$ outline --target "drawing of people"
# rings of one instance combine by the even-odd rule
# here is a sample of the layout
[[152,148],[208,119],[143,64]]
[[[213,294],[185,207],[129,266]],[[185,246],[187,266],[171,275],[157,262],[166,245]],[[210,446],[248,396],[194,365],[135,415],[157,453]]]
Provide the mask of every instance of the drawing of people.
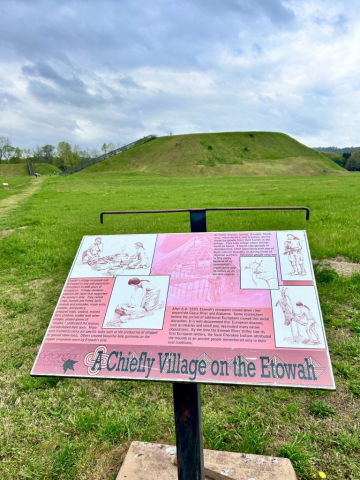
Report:
[[276,276],[274,272],[270,272],[261,267],[262,261],[263,260],[260,260],[256,259],[247,266],[242,267],[242,270],[251,269],[252,271],[252,280],[256,287],[257,285],[258,287],[258,280],[260,280],[265,281],[269,288],[271,288],[270,282],[271,280],[275,280]]
[[284,323],[286,326],[290,325],[293,341],[295,341],[295,338],[293,330],[292,322],[294,321],[297,327],[298,337],[300,334],[296,316],[290,297],[286,294],[287,288],[281,288],[281,299],[276,302],[275,307],[280,306],[283,312],[284,316]]
[[149,268],[149,260],[143,245],[140,241],[135,243],[135,248],[136,252],[135,253],[132,257],[130,262],[127,267],[127,268],[131,269],[142,268]]
[[[296,305],[300,310],[300,314],[296,314],[296,321],[302,325],[306,327],[306,331],[309,338],[304,340],[303,343],[315,345],[321,343],[320,338],[316,330],[317,322],[311,311],[308,306],[305,305],[301,302],[297,302]],[[304,320],[304,322],[301,321]]]
[[95,263],[99,257],[101,252],[103,251],[103,246],[101,237],[97,237],[94,242],[88,249],[83,252],[82,257],[82,262],[91,265]]
[[126,269],[129,262],[130,260],[131,262],[131,257],[126,253],[120,253],[107,257],[109,265],[108,272],[109,275],[113,274],[117,274],[119,275]]
[[142,280],[138,278],[131,278],[127,284],[133,287],[133,292],[129,301],[125,303],[118,305],[115,310],[114,320],[118,323],[126,323],[134,319],[143,317],[148,313],[163,307],[163,302],[159,302],[160,294],[160,289],[149,281],[147,280]]
[[301,240],[293,234],[288,234],[287,239],[284,243],[285,250],[283,254],[288,256],[290,262],[293,270],[289,275],[302,275],[300,276],[306,275],[306,271],[304,265],[304,258],[302,252],[302,248],[303,248]]

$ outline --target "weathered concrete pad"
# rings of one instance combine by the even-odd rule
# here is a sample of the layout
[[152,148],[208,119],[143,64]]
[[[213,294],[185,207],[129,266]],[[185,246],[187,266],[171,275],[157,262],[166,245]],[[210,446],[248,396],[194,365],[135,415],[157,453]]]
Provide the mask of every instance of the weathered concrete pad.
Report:
[[[223,480],[227,478],[235,480],[297,480],[296,475],[290,461],[284,458],[273,457],[209,450],[204,450],[204,462],[206,470],[210,470],[208,478],[214,480]],[[176,448],[172,446],[142,442],[132,442],[116,480],[177,480],[176,455]]]

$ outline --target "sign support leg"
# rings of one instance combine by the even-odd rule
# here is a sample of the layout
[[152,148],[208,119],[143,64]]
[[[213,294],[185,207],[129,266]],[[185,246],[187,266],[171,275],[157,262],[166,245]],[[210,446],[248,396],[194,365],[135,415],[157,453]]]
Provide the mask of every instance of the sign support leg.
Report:
[[205,476],[204,471],[204,464],[202,432],[200,384],[191,384],[173,383],[174,408],[176,436],[178,480],[204,480]]
[[190,222],[191,232],[206,232],[206,210],[204,209],[197,209],[199,210],[194,210],[190,211]]
[[[205,480],[204,466],[201,409],[201,405],[200,384],[191,384],[173,383],[174,408],[177,454],[178,480]],[[206,211],[200,208],[199,210],[190,212],[190,220],[191,232],[206,232]]]

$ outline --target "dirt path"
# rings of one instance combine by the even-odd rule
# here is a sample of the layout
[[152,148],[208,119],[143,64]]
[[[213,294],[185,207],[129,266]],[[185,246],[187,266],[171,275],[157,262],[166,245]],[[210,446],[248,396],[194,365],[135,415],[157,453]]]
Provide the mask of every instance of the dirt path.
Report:
[[335,270],[339,274],[345,276],[350,276],[354,273],[360,273],[360,263],[353,263],[349,262],[344,258],[339,256],[331,259],[327,259],[320,262],[316,260],[313,261],[314,264],[320,263],[325,265],[329,265],[331,269]]
[[[43,180],[44,179],[38,178],[31,181],[30,185],[20,193],[16,195],[12,195],[0,201],[0,220],[3,220],[10,211],[18,206],[22,202],[33,195],[40,187]],[[1,233],[0,236],[1,238]]]

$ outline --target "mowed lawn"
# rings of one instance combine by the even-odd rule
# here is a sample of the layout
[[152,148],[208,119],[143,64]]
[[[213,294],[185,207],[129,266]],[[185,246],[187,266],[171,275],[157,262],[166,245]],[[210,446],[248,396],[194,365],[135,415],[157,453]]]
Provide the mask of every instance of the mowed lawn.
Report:
[[[311,208],[310,222],[306,222],[304,212],[211,212],[208,216],[208,231],[307,229],[312,257],[324,260],[341,256],[352,262],[360,262],[360,211],[359,198],[360,174],[337,177],[301,177],[171,178],[122,174],[78,175],[42,178],[37,190],[29,190],[29,196],[19,195],[20,203],[0,217],[0,231],[15,229],[12,233],[0,236],[0,341],[1,345],[0,380],[1,396],[0,479],[115,479],[123,453],[131,440],[167,443],[175,443],[171,384],[144,382],[85,380],[29,377],[29,373],[77,249],[83,235],[172,232],[189,231],[188,214],[171,214],[150,216],[107,216],[103,225],[98,222],[102,210],[125,210],[231,206],[305,205]],[[317,270],[317,281],[337,387],[336,393],[306,390],[202,385],[204,446],[212,449],[285,456],[291,459],[300,479],[320,478],[318,472],[324,471],[329,479],[360,479],[360,276],[341,277],[325,266]],[[13,191],[1,191],[0,204],[9,195],[16,197]],[[20,192],[26,191],[21,179],[16,179]],[[37,180],[24,177],[23,183]]]

